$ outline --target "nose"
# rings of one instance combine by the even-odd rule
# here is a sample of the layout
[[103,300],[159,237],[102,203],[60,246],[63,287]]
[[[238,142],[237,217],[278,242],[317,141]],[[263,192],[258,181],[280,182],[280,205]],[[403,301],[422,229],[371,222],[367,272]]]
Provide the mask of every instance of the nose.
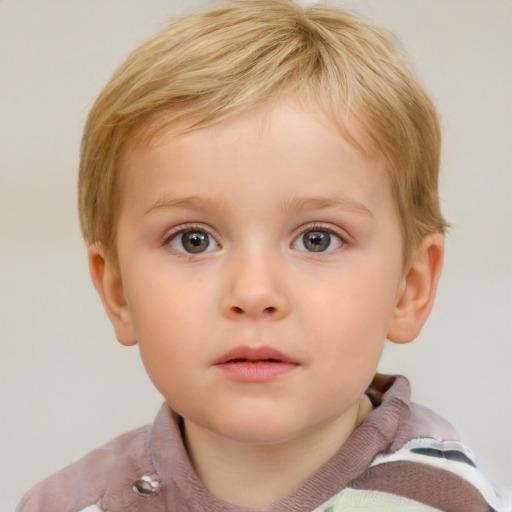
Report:
[[251,257],[241,257],[226,263],[226,270],[228,274],[227,285],[222,301],[222,311],[225,316],[232,318],[270,319],[275,320],[284,318],[288,315],[290,307],[289,301],[285,290],[283,270],[276,261],[270,261],[270,258],[258,254]]

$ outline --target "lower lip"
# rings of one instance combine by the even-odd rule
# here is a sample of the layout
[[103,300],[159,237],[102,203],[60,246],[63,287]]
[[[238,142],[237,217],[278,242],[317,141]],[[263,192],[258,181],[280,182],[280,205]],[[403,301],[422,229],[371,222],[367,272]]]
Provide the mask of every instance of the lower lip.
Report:
[[252,362],[246,361],[238,361],[219,364],[217,366],[227,378],[240,382],[257,383],[269,382],[291,372],[299,366],[293,363],[261,361]]

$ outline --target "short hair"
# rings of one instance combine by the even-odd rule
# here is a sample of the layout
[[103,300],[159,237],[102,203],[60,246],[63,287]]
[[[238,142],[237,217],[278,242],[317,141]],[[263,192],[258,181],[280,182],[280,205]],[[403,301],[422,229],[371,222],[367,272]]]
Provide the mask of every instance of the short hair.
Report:
[[109,262],[117,266],[116,230],[120,206],[120,159],[127,144],[136,141],[148,142],[157,134],[173,125],[187,131],[212,125],[292,91],[299,97],[314,100],[340,129],[342,134],[357,143],[347,129],[348,119],[354,119],[386,159],[386,165],[402,225],[405,258],[426,234],[444,231],[447,225],[440,211],[438,193],[438,175],[440,152],[440,128],[434,105],[400,50],[397,41],[387,31],[344,11],[324,5],[299,6],[288,0],[232,0],[179,19],[134,50],[117,70],[92,107],[87,120],[82,141],[79,180],[79,210],[82,230],[86,244],[100,244]]

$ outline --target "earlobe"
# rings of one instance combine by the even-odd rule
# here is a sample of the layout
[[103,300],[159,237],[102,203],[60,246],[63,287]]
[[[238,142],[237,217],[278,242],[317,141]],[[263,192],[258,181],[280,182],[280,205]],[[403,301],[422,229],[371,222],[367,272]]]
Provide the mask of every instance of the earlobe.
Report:
[[118,340],[121,344],[129,346],[137,343],[127,302],[124,294],[122,280],[119,272],[115,271],[108,263],[105,258],[103,249],[96,244],[89,246],[88,253],[89,267],[92,280],[108,316],[114,328]]
[[404,279],[387,334],[389,340],[396,343],[408,343],[416,338],[428,317],[432,308],[442,267],[444,244],[443,236],[437,232],[424,237],[415,251]]

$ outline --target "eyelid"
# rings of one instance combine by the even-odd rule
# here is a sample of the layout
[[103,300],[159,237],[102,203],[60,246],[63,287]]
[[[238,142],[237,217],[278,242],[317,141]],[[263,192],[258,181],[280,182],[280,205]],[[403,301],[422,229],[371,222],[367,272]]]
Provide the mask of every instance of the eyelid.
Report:
[[326,231],[337,236],[346,244],[349,240],[349,235],[345,231],[338,227],[328,222],[323,223],[321,222],[313,222],[300,226],[296,231],[294,238],[294,240],[301,235],[309,231],[313,231],[317,230],[322,231]]
[[[293,237],[291,245],[292,249],[298,239],[306,233],[310,231],[325,231],[337,237],[341,240],[342,244],[340,248],[350,243],[350,238],[346,232],[340,228],[330,223],[313,222],[303,225],[297,229]],[[316,253],[317,254],[326,254],[337,251],[335,250]]]

